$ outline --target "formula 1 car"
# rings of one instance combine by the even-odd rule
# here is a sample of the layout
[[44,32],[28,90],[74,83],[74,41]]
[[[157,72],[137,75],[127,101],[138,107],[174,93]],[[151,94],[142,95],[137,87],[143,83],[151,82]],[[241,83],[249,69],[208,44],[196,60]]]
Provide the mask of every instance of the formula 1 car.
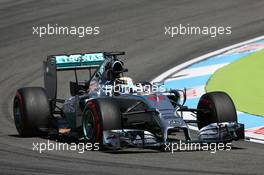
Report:
[[[244,125],[238,123],[236,110],[232,100],[225,92],[211,92],[204,94],[200,99],[196,110],[184,106],[186,99],[186,90],[166,89],[162,83],[158,82],[154,83],[144,82],[134,83],[132,79],[128,77],[124,77],[124,73],[127,72],[120,57],[126,53],[122,52],[103,52],[101,53],[91,53],[64,55],[56,55],[48,56],[46,61],[44,61],[44,88],[40,87],[24,87],[17,90],[14,100],[13,107],[15,125],[20,136],[24,137],[33,136],[38,136],[42,134],[59,133],[59,128],[67,128],[69,132],[79,139],[91,143],[98,143],[101,147],[118,148],[133,146],[148,147],[159,146],[163,146],[167,143],[180,141],[191,142],[229,142],[244,138]],[[58,99],[57,94],[57,73],[60,71],[73,71],[75,76],[75,81],[69,81],[71,97],[62,99]],[[88,70],[89,74],[89,80],[79,81],[77,72],[84,69]],[[190,133],[189,124],[197,125],[199,130],[194,140]],[[196,115],[196,120],[185,120],[182,115],[186,112]]]

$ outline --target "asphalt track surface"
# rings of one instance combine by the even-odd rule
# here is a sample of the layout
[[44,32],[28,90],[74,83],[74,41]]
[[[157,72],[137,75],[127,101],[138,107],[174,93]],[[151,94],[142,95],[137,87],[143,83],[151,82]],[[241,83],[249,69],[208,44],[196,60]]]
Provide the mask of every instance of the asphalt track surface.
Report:
[[[127,52],[126,63],[130,71],[129,75],[138,80],[150,80],[166,70],[197,56],[258,36],[263,35],[264,21],[264,1],[260,0],[202,0],[198,1],[190,0],[166,0],[162,1],[156,0],[143,0],[129,1],[117,0],[113,1],[101,0],[82,1],[78,0],[39,1],[25,0],[21,1],[9,0],[1,0],[0,5],[0,91],[1,98],[0,105],[0,174],[126,174],[251,174],[263,174],[264,145],[246,142],[235,142],[233,151],[220,151],[215,154],[203,151],[168,153],[162,153],[146,150],[135,150],[116,153],[93,152],[87,151],[83,154],[65,151],[41,153],[32,151],[32,142],[45,142],[46,140],[38,138],[18,138],[13,122],[12,113],[12,99],[16,89],[22,86],[37,86],[42,85],[42,62],[48,54],[93,51],[101,50],[106,51],[119,50]],[[65,25],[98,25],[101,29],[100,35],[83,38],[64,36],[55,36],[40,38],[32,34],[32,26],[48,25],[46,23]],[[170,38],[164,35],[164,26],[177,25],[181,23],[196,25],[228,25],[232,26],[232,35],[213,38],[205,36],[187,36]]]

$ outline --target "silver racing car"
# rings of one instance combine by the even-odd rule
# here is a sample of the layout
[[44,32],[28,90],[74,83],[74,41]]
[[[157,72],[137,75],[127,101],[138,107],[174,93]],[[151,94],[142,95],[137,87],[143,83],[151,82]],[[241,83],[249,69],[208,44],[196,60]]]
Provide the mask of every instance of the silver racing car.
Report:
[[[188,143],[197,142],[201,143],[205,142],[210,143],[229,142],[244,138],[244,125],[238,123],[236,110],[231,98],[225,92],[212,92],[204,94],[200,99],[196,109],[189,108],[184,105],[186,98],[186,90],[168,89],[160,82],[153,83],[145,82],[139,82],[135,83],[131,78],[123,75],[129,70],[124,68],[124,64],[120,57],[126,53],[122,52],[100,52],[98,53],[91,53],[64,55],[53,55],[48,57],[44,64],[44,88],[40,87],[24,87],[17,90],[14,100],[14,121],[19,134],[24,137],[30,136],[53,135],[60,135],[74,137],[81,141],[92,143],[98,143],[101,148],[107,148],[118,149],[124,147],[162,147],[168,143],[183,142]],[[70,91],[70,96],[58,99],[57,95],[58,89],[58,83],[57,76],[60,71],[68,72],[72,71],[75,77],[75,81],[69,81]],[[88,80],[80,81],[77,72],[85,69],[89,72],[85,75]],[[183,118],[183,113],[191,113],[196,116],[196,120],[188,120]],[[197,126],[198,130],[195,137],[189,126]]]

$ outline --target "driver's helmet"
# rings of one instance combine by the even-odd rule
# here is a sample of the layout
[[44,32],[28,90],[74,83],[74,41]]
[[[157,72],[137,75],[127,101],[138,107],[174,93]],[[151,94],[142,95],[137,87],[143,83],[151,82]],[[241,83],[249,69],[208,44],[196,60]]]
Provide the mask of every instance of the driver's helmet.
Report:
[[117,61],[112,62],[108,62],[105,67],[104,78],[105,80],[113,82],[116,79],[120,78],[124,70],[123,68],[123,64],[122,62],[117,60]]
[[133,93],[134,88],[134,84],[132,79],[129,77],[119,77],[121,78],[117,78],[116,77],[114,86],[115,90],[115,91],[118,95],[118,93],[120,94],[124,94]]
[[116,62],[115,60],[112,64],[113,78],[120,78],[121,74],[122,72],[123,74],[123,62],[122,62],[118,60]]

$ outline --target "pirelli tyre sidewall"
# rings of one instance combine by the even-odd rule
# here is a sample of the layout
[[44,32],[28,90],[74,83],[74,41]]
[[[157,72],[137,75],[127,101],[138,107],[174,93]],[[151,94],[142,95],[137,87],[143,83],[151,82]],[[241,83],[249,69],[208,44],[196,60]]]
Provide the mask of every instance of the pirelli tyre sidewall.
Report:
[[14,98],[13,105],[13,112],[15,125],[18,132],[20,136],[26,137],[33,136],[39,136],[44,133],[40,131],[40,128],[44,128],[48,127],[49,120],[51,113],[50,108],[50,104],[44,88],[40,87],[24,87],[26,88],[22,88],[18,89]]
[[101,147],[103,143],[103,131],[121,129],[121,115],[118,104],[117,105],[116,101],[111,98],[101,98],[99,99],[95,99],[88,101],[84,110],[83,114],[82,125],[82,129],[85,142],[95,143],[99,143]]
[[[198,123],[198,128],[200,129],[212,123],[231,122],[237,122],[237,115],[235,106],[232,100],[228,94],[224,92],[211,92],[204,94],[200,99],[198,105],[197,119]],[[208,112],[203,112],[206,111]]]
[[96,105],[94,101],[89,101],[86,105],[86,106],[83,113],[82,122],[82,129],[84,140],[85,142],[94,143],[92,144],[97,143],[102,144],[102,134],[103,130],[102,125],[102,119],[100,115],[97,110],[98,107]]

